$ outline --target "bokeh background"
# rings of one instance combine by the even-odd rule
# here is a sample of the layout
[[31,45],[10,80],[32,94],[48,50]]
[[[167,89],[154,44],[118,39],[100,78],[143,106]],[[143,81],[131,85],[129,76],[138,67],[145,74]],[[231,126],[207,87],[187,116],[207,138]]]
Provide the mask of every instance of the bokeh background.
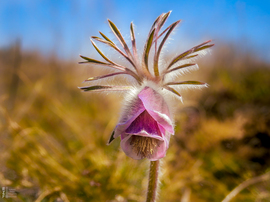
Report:
[[[211,87],[200,91],[192,90],[182,92],[184,103],[178,102],[175,113],[176,133],[171,139],[167,155],[163,160],[163,164],[159,200],[171,202],[177,201],[188,202],[221,201],[236,187],[240,185],[240,192],[230,201],[251,202],[263,202],[270,201],[270,48],[270,1],[227,1],[223,0],[209,1],[141,1],[104,1],[62,1],[9,0],[0,2],[0,186],[16,189],[15,198],[0,198],[5,201],[106,201],[111,202],[144,201],[147,184],[147,173],[149,164],[147,160],[136,161],[126,156],[119,147],[120,142],[118,138],[108,147],[106,143],[118,120],[123,96],[115,94],[83,93],[77,88],[88,77],[102,74],[98,67],[87,65],[78,65],[80,54],[100,59],[89,41],[89,36],[98,36],[98,30],[115,40],[107,24],[107,19],[112,20],[120,29],[127,41],[129,37],[129,24],[133,20],[140,51],[153,21],[163,12],[173,11],[166,24],[167,26],[179,19],[183,20],[167,46],[163,57],[167,59],[211,38],[216,45],[208,55],[198,60],[200,70],[183,76],[207,82]],[[118,55],[105,48],[107,52],[118,59]]]

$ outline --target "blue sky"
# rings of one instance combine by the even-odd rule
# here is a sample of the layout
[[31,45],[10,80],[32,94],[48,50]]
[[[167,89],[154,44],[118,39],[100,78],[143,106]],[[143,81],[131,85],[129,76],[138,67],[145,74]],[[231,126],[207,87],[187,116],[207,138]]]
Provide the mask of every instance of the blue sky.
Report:
[[183,20],[181,25],[173,36],[175,43],[179,45],[183,44],[187,48],[209,39],[213,39],[216,45],[225,43],[232,44],[240,49],[249,49],[259,57],[270,61],[270,0],[242,0],[237,1],[227,0],[211,0],[207,1],[195,0],[170,0],[130,0],[126,1],[114,0],[75,0],[71,1],[65,0],[2,0],[0,3],[0,48],[4,48],[15,43],[16,39],[21,39],[23,50],[38,50],[47,55],[54,53],[61,57],[78,59],[78,54],[90,55],[94,50],[89,40],[89,36],[98,35],[98,30],[111,36],[106,20],[109,18],[115,23],[126,36],[129,34],[129,25],[132,20],[136,26],[136,31],[139,37],[141,37],[147,34],[151,25],[155,18],[163,12],[173,11],[166,25],[168,25],[179,19]]

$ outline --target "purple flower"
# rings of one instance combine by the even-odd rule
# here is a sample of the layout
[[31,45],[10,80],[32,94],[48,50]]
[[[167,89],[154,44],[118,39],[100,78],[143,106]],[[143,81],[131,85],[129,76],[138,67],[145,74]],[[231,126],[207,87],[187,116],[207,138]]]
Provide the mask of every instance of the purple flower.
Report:
[[[169,145],[170,135],[174,133],[171,100],[171,96],[176,97],[182,101],[182,97],[180,93],[181,87],[206,87],[208,84],[197,81],[177,81],[178,77],[185,73],[198,68],[197,64],[193,62],[195,57],[206,54],[205,50],[213,46],[215,44],[209,44],[211,40],[202,43],[182,53],[177,55],[169,61],[163,62],[159,59],[164,45],[169,36],[181,21],[179,20],[173,23],[161,32],[162,29],[171,12],[160,14],[153,24],[149,32],[142,54],[138,54],[136,44],[133,23],[130,26],[130,34],[132,49],[129,48],[122,35],[114,23],[108,20],[110,28],[120,43],[122,47],[120,48],[111,40],[100,31],[102,38],[94,36],[90,38],[94,47],[105,61],[101,61],[83,56],[81,56],[85,61],[79,63],[87,63],[99,65],[113,69],[113,73],[87,78],[85,82],[105,81],[105,85],[99,83],[95,85],[80,87],[83,91],[113,92],[111,91],[122,92],[126,92],[126,98],[123,104],[124,109],[119,122],[110,138],[109,143],[117,137],[121,136],[121,146],[124,152],[129,156],[135,159],[147,158],[152,161],[157,160],[165,156]],[[107,45],[113,49],[129,62],[129,64],[123,65],[117,63],[108,58],[97,46],[94,40]],[[107,78],[121,76],[130,79],[130,85],[109,85]],[[149,58],[153,59],[151,66],[149,63]]]
[[159,159],[165,156],[169,145],[170,135],[174,134],[174,130],[172,121],[168,106],[162,96],[150,87],[145,87],[138,95],[138,96],[131,105],[131,110],[126,112],[121,118],[120,123],[116,127],[114,135],[114,138],[121,136],[121,146],[124,152],[129,156],[135,159],[141,159],[146,157],[150,160],[154,161]]

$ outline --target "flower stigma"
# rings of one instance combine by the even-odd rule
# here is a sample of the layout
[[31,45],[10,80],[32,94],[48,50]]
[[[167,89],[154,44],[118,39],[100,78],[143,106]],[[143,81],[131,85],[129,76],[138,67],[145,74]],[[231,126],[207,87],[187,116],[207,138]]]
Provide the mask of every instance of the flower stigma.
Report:
[[157,149],[160,145],[160,140],[154,138],[141,136],[134,135],[133,134],[131,138],[130,145],[131,145],[134,152],[137,153],[138,156],[141,156],[141,158],[145,158],[146,157],[150,158],[152,155],[156,153]]

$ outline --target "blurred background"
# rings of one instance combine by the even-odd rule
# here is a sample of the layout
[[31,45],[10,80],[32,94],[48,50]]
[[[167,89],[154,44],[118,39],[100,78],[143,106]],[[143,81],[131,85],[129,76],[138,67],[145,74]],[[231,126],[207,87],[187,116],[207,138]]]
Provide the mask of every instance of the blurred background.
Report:
[[[233,1],[218,0],[214,1],[152,1],[133,0],[127,1],[92,0],[86,1],[56,1],[12,0],[0,2],[0,185],[2,189],[1,201],[106,201],[110,202],[143,201],[146,193],[148,169],[149,164],[147,160],[136,161],[126,156],[120,149],[120,140],[116,139],[110,146],[105,145],[118,120],[121,107],[122,97],[116,94],[83,93],[77,88],[88,77],[102,74],[97,66],[85,65],[78,65],[80,54],[93,58],[100,59],[89,41],[89,36],[98,36],[100,31],[116,41],[107,24],[107,19],[112,20],[118,27],[128,42],[130,21],[134,22],[139,51],[141,51],[150,27],[157,16],[164,12],[173,11],[166,24],[167,26],[179,19],[183,20],[167,46],[164,55],[165,60],[211,38],[215,44],[210,54],[197,60],[201,70],[185,75],[189,78],[207,82],[211,87],[201,90],[182,91],[184,103],[178,103],[175,115],[176,133],[171,139],[167,155],[163,160],[163,165],[159,201],[177,201],[188,202],[221,201],[236,187],[240,185],[239,193],[230,201],[251,202],[270,202],[270,39],[270,2],[245,0]],[[2,191],[8,187],[15,190],[14,198],[5,198]],[[108,53],[117,59],[118,55],[105,48]]]

